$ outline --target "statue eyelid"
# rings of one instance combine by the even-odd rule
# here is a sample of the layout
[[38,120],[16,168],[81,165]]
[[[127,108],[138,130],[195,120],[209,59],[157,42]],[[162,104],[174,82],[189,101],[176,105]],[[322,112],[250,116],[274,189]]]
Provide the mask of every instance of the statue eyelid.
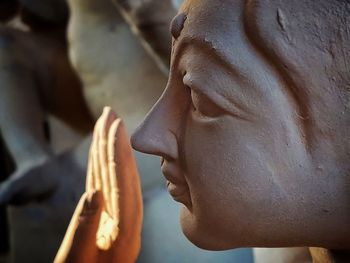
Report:
[[191,103],[196,112],[203,117],[212,118],[216,118],[224,115],[228,112],[224,109],[217,103],[207,94],[201,90],[198,86],[193,83],[188,75],[183,77],[183,83],[186,88],[189,89],[191,98]]
[[[225,115],[229,115],[239,119],[247,121],[251,121],[251,113],[249,112],[236,101],[235,102],[230,100],[221,94],[217,92],[213,91],[208,94],[208,92],[204,92],[202,88],[199,87],[191,77],[191,76],[185,73],[183,77],[183,85],[191,91],[191,102],[194,107],[205,116],[213,118],[220,117]],[[205,113],[205,108],[199,108],[204,104],[207,108],[207,112],[210,105],[212,113]],[[196,101],[201,102],[200,99],[201,97],[206,103],[202,101],[201,105],[196,105],[194,104],[199,104],[194,101],[194,96],[198,96]]]

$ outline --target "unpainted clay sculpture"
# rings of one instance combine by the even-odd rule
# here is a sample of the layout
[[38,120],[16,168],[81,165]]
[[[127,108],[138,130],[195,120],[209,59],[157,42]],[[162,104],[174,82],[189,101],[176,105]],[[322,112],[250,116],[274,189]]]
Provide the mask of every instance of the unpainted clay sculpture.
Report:
[[140,249],[142,217],[142,200],[140,182],[136,165],[128,137],[123,123],[110,108],[106,106],[94,129],[93,141],[90,149],[86,187],[86,191],[79,202],[55,260],[56,263],[67,262],[135,262]]
[[[188,0],[183,4],[180,12],[172,23],[173,46],[170,73],[168,84],[162,96],[132,138],[133,147],[140,151],[160,156],[162,160],[162,171],[168,182],[168,190],[175,200],[182,203],[181,222],[184,233],[196,245],[206,249],[217,250],[241,247],[276,247],[303,246],[345,250],[350,248],[349,158],[350,154],[350,79],[348,61],[350,57],[349,20],[350,6],[348,1],[307,1],[225,0],[218,1],[200,0]],[[343,261],[349,254],[342,252]],[[333,256],[336,252],[325,254]]]

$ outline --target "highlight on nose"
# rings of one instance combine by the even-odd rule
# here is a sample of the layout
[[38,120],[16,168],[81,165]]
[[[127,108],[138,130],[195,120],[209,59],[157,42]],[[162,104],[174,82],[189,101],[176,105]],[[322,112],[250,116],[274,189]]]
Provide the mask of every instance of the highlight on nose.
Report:
[[142,130],[140,125],[131,136],[131,144],[132,148],[138,151],[142,152],[147,153],[147,147],[146,142],[147,142],[143,131]]
[[148,130],[144,125],[140,125],[132,135],[131,138],[131,144],[134,149],[141,152],[160,156],[166,155],[166,150],[162,145],[162,138],[153,132],[153,133],[149,131]]
[[131,137],[131,144],[134,149],[141,152],[145,153],[159,156],[163,157],[167,159],[176,159],[178,156],[178,152],[177,141],[175,137],[171,132],[167,131],[163,131],[157,133],[148,129],[143,124],[138,127]]
[[162,156],[165,154],[166,150],[162,145],[162,141],[163,139],[161,135],[160,135],[155,131],[148,125],[145,124],[148,122],[144,122],[144,123],[140,125],[132,135],[131,138],[131,144],[134,149],[141,152],[155,155]]

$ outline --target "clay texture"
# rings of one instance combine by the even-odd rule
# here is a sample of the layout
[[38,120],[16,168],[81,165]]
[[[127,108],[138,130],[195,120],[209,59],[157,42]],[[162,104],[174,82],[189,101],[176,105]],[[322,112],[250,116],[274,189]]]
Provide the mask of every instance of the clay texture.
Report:
[[[349,19],[350,9],[348,1],[241,1],[235,0],[213,1],[193,1],[185,1],[173,25],[173,44],[170,73],[167,86],[163,94],[132,138],[133,147],[137,150],[162,157],[162,171],[168,182],[168,189],[174,199],[184,204],[181,215],[181,222],[184,233],[191,241],[202,248],[219,250],[246,246],[255,247],[315,246],[329,248],[349,248],[350,240],[349,164],[350,144],[349,131],[350,126],[349,53]],[[179,26],[179,19],[184,25]]]

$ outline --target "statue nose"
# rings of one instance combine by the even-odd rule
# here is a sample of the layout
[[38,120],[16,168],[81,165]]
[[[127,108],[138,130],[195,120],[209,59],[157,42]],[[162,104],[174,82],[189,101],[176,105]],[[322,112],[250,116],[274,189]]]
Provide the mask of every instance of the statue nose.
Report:
[[138,127],[131,137],[131,141],[132,147],[136,150],[141,152],[150,154],[160,156],[166,159],[176,159],[178,156],[178,146],[176,136],[171,130],[171,118],[167,118],[166,114],[161,114],[165,112],[156,106],[148,115],[141,125]]

